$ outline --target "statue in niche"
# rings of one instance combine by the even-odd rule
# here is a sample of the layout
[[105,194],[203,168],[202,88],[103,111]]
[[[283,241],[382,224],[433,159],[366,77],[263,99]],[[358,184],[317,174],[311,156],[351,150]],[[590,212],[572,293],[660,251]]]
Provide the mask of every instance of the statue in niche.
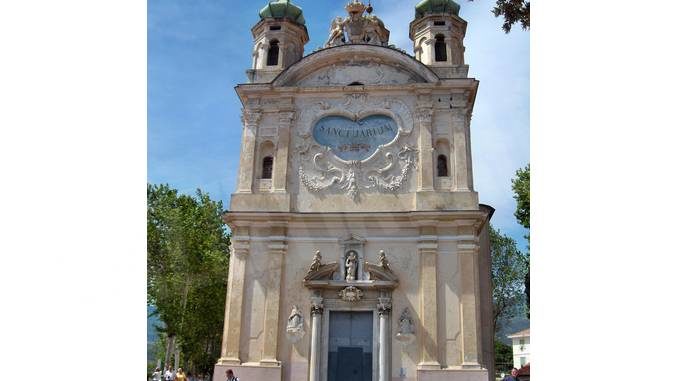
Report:
[[307,275],[311,274],[318,270],[321,266],[321,261],[322,257],[319,250],[317,250],[315,254],[312,262],[307,273]]
[[413,323],[408,308],[405,308],[402,313],[399,320],[399,333],[404,334],[413,334],[414,332]]
[[293,305],[291,313],[289,317],[288,316],[287,331],[289,333],[295,333],[303,331],[303,318],[297,305]]
[[346,277],[346,281],[352,281],[356,280],[357,266],[357,256],[355,251],[350,251],[348,256],[346,259],[345,263]]
[[396,339],[401,342],[405,345],[411,344],[414,340],[415,337],[414,332],[414,324],[408,308],[406,307],[401,314],[399,319],[398,324],[399,329],[396,335]]
[[384,270],[391,271],[389,262],[388,261],[386,258],[386,255],[384,250],[380,250],[379,255],[379,264]]
[[286,333],[287,337],[292,343],[296,343],[303,337],[305,333],[303,327],[304,321],[301,313],[297,305],[293,305],[292,310],[289,317],[286,329]]

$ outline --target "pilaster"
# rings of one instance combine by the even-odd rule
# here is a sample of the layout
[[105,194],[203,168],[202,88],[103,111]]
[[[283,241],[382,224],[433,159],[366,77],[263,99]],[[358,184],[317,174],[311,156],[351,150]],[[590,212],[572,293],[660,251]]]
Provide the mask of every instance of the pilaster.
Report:
[[452,125],[454,161],[454,173],[455,177],[454,182],[456,191],[468,191],[472,190],[470,184],[470,171],[468,157],[469,155],[467,129],[467,119],[468,109],[465,107],[454,107],[452,114]]
[[[478,264],[479,240],[477,236],[474,239],[457,241],[457,249],[459,260],[459,268],[461,292],[460,305],[461,317],[462,355],[462,368],[480,368],[479,360],[480,356],[479,344],[477,332],[478,326],[478,278]],[[459,235],[475,236],[476,229],[474,225],[459,226]]]
[[420,338],[422,350],[421,355],[421,360],[417,367],[420,369],[440,369],[440,363],[438,357],[438,346],[437,307],[438,303],[437,298],[437,258],[438,246],[436,229],[435,225],[431,224],[420,227],[420,236],[417,245],[420,258],[420,269],[419,284],[420,306],[419,306],[422,329],[422,333]]
[[242,323],[242,311],[245,277],[245,273],[246,261],[249,254],[250,244],[249,229],[244,227],[234,229],[234,234],[232,240],[232,250],[230,255],[229,266],[228,287],[226,301],[225,319],[222,343],[221,357],[217,363],[224,365],[238,365],[241,363],[240,356],[240,338]]
[[242,110],[243,135],[242,133],[241,150],[237,193],[252,193],[253,179],[255,160],[256,137],[258,125],[261,119],[262,113],[259,109],[246,109]]
[[278,333],[280,310],[281,276],[282,266],[287,247],[285,233],[285,228],[280,226],[273,226],[270,231],[268,247],[268,263],[267,280],[264,323],[264,335],[261,365],[279,366],[280,362],[277,357],[278,343]]
[[273,191],[282,193],[286,192],[288,160],[290,136],[290,128],[295,116],[295,112],[290,110],[279,111],[278,141],[276,155],[274,162],[273,187]]
[[418,191],[433,191],[433,158],[432,135],[432,123],[433,109],[430,94],[419,94],[415,113],[416,119],[419,125],[419,142],[418,140],[419,152]]

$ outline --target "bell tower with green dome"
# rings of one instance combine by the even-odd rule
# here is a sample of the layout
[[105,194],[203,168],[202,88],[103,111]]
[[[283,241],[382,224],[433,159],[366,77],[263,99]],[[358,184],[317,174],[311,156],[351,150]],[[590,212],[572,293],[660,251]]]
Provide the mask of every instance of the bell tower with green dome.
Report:
[[286,68],[303,58],[304,46],[309,40],[302,9],[288,0],[277,0],[270,2],[259,11],[260,21],[251,29],[254,39],[254,46],[252,54],[252,68],[246,72],[250,83],[262,83],[269,82]]
[[460,6],[452,0],[421,0],[415,7],[415,19],[410,23],[409,36],[414,44],[415,58],[429,67],[442,78],[465,78],[468,73],[468,67],[464,62],[464,49],[463,40],[465,36],[467,22],[459,17]]

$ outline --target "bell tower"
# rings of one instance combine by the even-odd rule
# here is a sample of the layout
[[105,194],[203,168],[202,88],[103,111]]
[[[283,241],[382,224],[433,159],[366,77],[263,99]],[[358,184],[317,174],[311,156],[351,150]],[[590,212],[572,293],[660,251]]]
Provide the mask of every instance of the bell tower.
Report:
[[250,83],[262,83],[269,82],[286,68],[303,58],[304,46],[309,40],[302,9],[288,0],[276,0],[266,5],[259,11],[260,21],[251,29],[254,39],[254,45],[252,55],[252,68],[246,72]]
[[464,64],[464,49],[463,40],[465,36],[467,23],[459,17],[460,6],[452,0],[424,0],[415,5],[415,19],[410,23],[409,36],[414,44],[415,58],[432,69],[440,78],[466,78],[468,71],[468,66]]

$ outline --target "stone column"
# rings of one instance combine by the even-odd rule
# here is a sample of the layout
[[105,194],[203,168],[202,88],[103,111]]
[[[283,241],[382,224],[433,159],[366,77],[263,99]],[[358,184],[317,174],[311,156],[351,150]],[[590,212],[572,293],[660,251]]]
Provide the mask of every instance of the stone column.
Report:
[[429,99],[429,102],[419,101],[415,114],[417,120],[419,124],[419,139],[418,143],[419,149],[418,191],[433,191],[433,162],[432,158],[433,154],[432,139],[432,121],[433,109]]
[[277,358],[277,346],[279,323],[280,308],[281,276],[282,263],[287,249],[285,233],[285,227],[272,227],[269,235],[268,254],[268,269],[267,273],[268,279],[266,283],[266,293],[264,323],[263,352],[260,363],[263,365],[275,366],[279,366],[280,362]]
[[309,371],[309,381],[320,381],[320,374],[321,328],[321,323],[324,310],[324,307],[322,303],[323,299],[319,296],[313,296],[311,299],[311,345]]
[[464,107],[454,108],[452,114],[452,125],[454,161],[454,177],[455,190],[462,191],[466,191],[471,190],[470,181],[470,163],[468,159],[469,153],[467,130],[467,117],[468,109]]
[[278,137],[276,154],[274,162],[273,184],[272,189],[275,192],[279,192],[286,193],[288,158],[290,135],[290,128],[295,116],[294,111],[280,111],[279,116]]
[[256,132],[262,114],[259,110],[243,109],[241,119],[244,127],[242,136],[238,183],[237,190],[238,193],[252,193],[254,169],[255,167]]
[[438,350],[437,341],[438,337],[437,322],[437,251],[438,247],[436,230],[435,226],[429,225],[420,227],[420,236],[417,245],[420,257],[420,273],[419,284],[420,304],[419,308],[422,331],[420,336],[422,348],[422,356],[421,361],[418,365],[418,369],[440,369],[440,364],[438,358]]
[[392,306],[391,303],[391,298],[385,297],[380,297],[377,306],[379,317],[379,350],[378,367],[379,381],[391,381],[391,372],[390,339],[390,319],[389,319]]
[[[476,285],[478,278],[477,256],[479,251],[478,238],[465,240],[458,241],[457,246],[459,261],[460,286],[461,290],[460,307],[461,311],[462,367],[467,368],[480,368],[479,359],[478,330],[477,318],[478,298]],[[468,235],[475,236],[475,230],[474,226],[459,226],[459,235]]]
[[238,228],[233,231],[232,248],[229,263],[228,288],[226,299],[226,305],[224,327],[222,343],[221,357],[218,362],[219,364],[230,365],[238,365],[241,363],[240,358],[240,340],[242,317],[242,311],[245,277],[246,260],[249,253],[249,232],[248,228]]

